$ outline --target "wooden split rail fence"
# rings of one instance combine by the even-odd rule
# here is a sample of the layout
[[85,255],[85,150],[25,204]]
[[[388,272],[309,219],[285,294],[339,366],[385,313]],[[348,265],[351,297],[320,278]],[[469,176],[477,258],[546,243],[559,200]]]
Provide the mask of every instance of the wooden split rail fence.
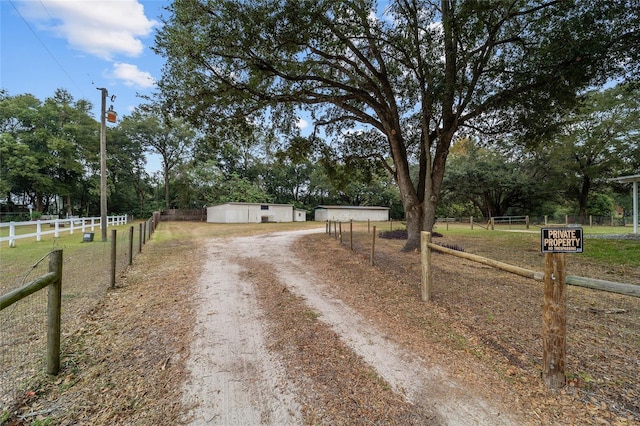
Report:
[[0,296],[0,312],[17,302],[42,289],[49,287],[48,291],[47,314],[47,354],[46,358],[47,362],[46,370],[48,374],[57,375],[60,365],[60,341],[61,319],[62,279],[62,271],[63,261],[62,250],[55,250],[49,254],[49,272],[25,285],[4,295]]
[[[582,277],[565,275],[566,253],[545,253],[545,272],[535,271],[476,255],[448,248],[432,243],[430,232],[421,232],[421,299],[425,302],[430,301],[432,288],[431,255],[432,250],[476,262],[544,283],[544,296],[542,317],[543,321],[543,379],[548,386],[553,389],[561,388],[566,384],[565,367],[566,327],[566,284],[620,294],[640,298],[640,286],[636,285]],[[342,222],[326,221],[326,233],[331,234],[342,243]],[[376,228],[374,225],[371,243],[370,265],[374,267]],[[353,250],[353,223],[349,221],[350,249]],[[366,230],[371,231],[369,222]],[[528,225],[528,217],[523,218]]]
[[543,322],[543,379],[550,388],[555,389],[563,387],[566,383],[565,369],[566,335],[566,284],[621,294],[640,298],[640,286],[595,279],[566,275],[566,253],[545,253],[545,272],[534,271],[475,255],[440,246],[431,242],[431,232],[421,232],[421,258],[422,271],[421,299],[426,302],[430,300],[432,287],[431,258],[432,250],[480,263],[527,278],[544,282],[544,294],[542,318]]

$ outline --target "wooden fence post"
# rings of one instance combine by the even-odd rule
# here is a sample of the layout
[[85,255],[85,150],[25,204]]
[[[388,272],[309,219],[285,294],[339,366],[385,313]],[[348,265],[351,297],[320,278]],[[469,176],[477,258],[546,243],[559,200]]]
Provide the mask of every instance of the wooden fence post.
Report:
[[530,219],[528,215],[526,215],[525,218],[526,225],[526,229],[530,229]]
[[337,239],[338,239],[338,238],[337,221],[334,221],[334,238]]
[[116,254],[117,240],[116,235],[117,237],[117,230],[112,228],[111,237],[111,266],[110,271],[111,269],[110,280],[110,288],[115,290],[116,262],[117,264]]
[[143,237],[142,238],[143,244],[146,244],[146,236],[147,226],[145,221],[144,225],[142,224],[143,233]]
[[129,261],[128,265],[131,266],[133,263],[133,242],[134,232],[134,228],[132,225],[129,230]]
[[138,252],[140,253],[142,252],[143,234],[143,225],[142,221],[139,225],[139,235]]
[[421,262],[422,268],[421,293],[422,301],[427,303],[430,299],[431,291],[431,250],[428,245],[431,241],[431,232],[421,231]]
[[566,284],[565,253],[545,253],[545,262],[544,292],[543,313],[543,367],[542,376],[545,383],[552,389],[558,389],[566,385],[565,368],[566,338]]
[[353,221],[351,218],[350,223],[350,229],[349,233],[350,237],[350,250],[353,250]]
[[373,232],[371,249],[370,258],[370,266],[374,266],[375,262],[374,260],[375,254],[375,248],[376,230],[376,226],[373,226]]
[[474,221],[473,216],[470,217],[470,222],[471,228],[473,231],[474,227]]
[[55,273],[57,277],[53,283],[49,285],[48,294],[48,301],[47,342],[47,373],[53,375],[58,374],[60,366],[61,315],[62,283],[62,269],[63,265],[62,256],[62,250],[56,250],[50,253],[49,264],[49,272]]
[[343,240],[342,227],[342,222],[339,222],[339,240],[342,245]]

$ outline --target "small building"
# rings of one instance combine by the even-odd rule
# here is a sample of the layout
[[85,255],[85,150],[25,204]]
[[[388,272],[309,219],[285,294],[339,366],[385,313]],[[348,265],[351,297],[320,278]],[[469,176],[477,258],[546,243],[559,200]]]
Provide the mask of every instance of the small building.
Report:
[[231,202],[213,206],[207,207],[207,222],[212,223],[256,223],[306,221],[306,211],[299,209],[294,209],[293,205],[287,204],[253,203],[235,202]]
[[327,206],[323,205],[315,207],[315,221],[351,221],[365,221],[369,220],[374,221],[389,221],[390,209],[389,207],[374,206]]
[[298,208],[297,208],[295,209],[294,210],[294,222],[305,222],[306,220],[306,214],[307,214],[306,210]]

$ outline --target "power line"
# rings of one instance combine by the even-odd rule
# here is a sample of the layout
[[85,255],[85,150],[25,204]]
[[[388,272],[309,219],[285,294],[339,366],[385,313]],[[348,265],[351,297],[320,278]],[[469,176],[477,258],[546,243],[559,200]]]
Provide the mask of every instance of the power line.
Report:
[[45,11],[51,20],[53,20],[53,18],[46,7],[42,0],[39,1],[41,2],[39,2],[42,7]]
[[[46,45],[36,32],[31,26],[15,5],[13,0],[8,0],[13,7],[16,12],[21,18],[25,24],[33,34],[57,65],[81,93],[84,98],[88,98],[80,87],[70,75]],[[51,17],[48,11],[41,2],[40,2],[43,7],[49,16]]]

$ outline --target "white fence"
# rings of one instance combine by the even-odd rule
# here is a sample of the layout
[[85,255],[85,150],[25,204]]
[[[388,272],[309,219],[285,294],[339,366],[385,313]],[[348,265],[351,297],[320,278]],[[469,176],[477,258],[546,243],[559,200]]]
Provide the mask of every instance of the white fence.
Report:
[[[36,238],[36,241],[41,241],[42,236],[53,234],[55,238],[59,237],[61,232],[68,232],[73,235],[76,229],[83,233],[93,231],[96,229],[101,229],[101,217],[91,217],[87,218],[77,218],[16,222],[0,223],[0,233],[4,235],[3,228],[9,228],[9,236],[0,236],[0,242],[9,241],[9,246],[14,248],[16,239],[31,238]],[[127,215],[121,215],[119,216],[107,216],[107,228],[111,226],[127,224]],[[32,231],[35,226],[35,232]]]

